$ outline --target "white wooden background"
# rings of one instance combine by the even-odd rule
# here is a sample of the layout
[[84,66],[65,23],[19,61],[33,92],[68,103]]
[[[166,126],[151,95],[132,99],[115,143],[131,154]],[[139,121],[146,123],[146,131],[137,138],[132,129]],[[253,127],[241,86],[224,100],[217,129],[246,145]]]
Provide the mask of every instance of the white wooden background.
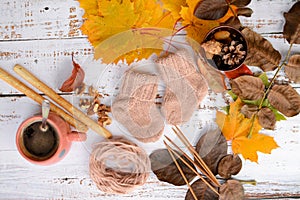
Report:
[[[51,87],[57,89],[68,76],[72,69],[70,53],[74,52],[75,58],[83,67],[87,73],[85,83],[99,86],[99,91],[111,95],[104,100],[109,104],[113,98],[118,80],[127,66],[109,66],[109,68],[99,62],[93,61],[93,50],[86,38],[79,30],[82,19],[83,10],[79,8],[79,2],[72,0],[1,0],[0,5],[0,66],[14,74],[12,70],[13,66],[18,63],[23,65],[33,73],[37,75]],[[120,196],[106,195],[98,190],[89,177],[88,170],[89,154],[93,143],[102,139],[92,131],[88,132],[88,140],[83,143],[74,143],[67,157],[59,163],[51,166],[44,167],[32,165],[26,161],[18,154],[15,144],[15,134],[18,126],[26,118],[40,111],[40,107],[34,102],[21,94],[0,80],[0,199],[125,199],[184,199],[187,187],[176,187],[166,183],[159,182],[152,173],[146,185],[137,189],[131,194]],[[243,168],[237,178],[244,179],[253,179],[257,180],[257,186],[245,185],[246,193],[249,198],[300,198],[300,156],[298,152],[300,148],[300,115],[278,123],[275,131],[266,133],[274,136],[280,147],[273,151],[271,155],[259,154],[259,164],[248,162],[244,162]],[[271,41],[280,52],[285,56],[288,46],[287,42],[283,39],[281,34],[284,21],[282,14],[287,11],[296,0],[252,0],[250,6],[254,11],[252,18],[243,18],[243,24],[251,27]],[[183,126],[183,130],[188,134],[191,141],[195,143],[203,131],[210,127],[214,117],[216,109],[225,104],[224,97],[210,92],[205,100],[190,122]],[[154,144],[139,144],[146,149],[148,153],[157,148],[162,147],[162,140]],[[114,134],[125,134],[114,122],[109,128]],[[64,95],[69,101],[76,100],[72,95]],[[300,44],[293,49],[294,52],[300,52]],[[299,93],[300,89],[295,85]]]

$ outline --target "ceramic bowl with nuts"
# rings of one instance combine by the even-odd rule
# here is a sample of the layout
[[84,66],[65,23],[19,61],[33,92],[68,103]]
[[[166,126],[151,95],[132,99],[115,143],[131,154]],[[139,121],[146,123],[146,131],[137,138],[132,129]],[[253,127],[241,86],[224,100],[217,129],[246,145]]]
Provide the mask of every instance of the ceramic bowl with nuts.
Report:
[[238,30],[232,27],[228,26],[220,26],[211,30],[206,36],[204,41],[201,45],[204,49],[206,53],[206,56],[210,64],[215,68],[222,71],[230,71],[234,70],[238,68],[242,65],[246,58],[247,54],[247,43],[242,33]]

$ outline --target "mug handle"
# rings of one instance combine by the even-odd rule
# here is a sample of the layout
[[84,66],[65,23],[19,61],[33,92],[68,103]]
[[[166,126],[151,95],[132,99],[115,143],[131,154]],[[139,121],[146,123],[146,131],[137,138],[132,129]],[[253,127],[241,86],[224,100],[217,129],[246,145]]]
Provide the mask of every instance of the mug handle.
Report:
[[67,137],[68,141],[72,141],[70,142],[76,141],[80,142],[81,141],[86,141],[87,137],[86,133],[76,131],[72,131],[66,135],[68,136]]
[[234,70],[227,72],[225,72],[226,77],[230,79],[233,79],[243,75],[253,75],[252,71],[244,64],[243,63],[240,67]]

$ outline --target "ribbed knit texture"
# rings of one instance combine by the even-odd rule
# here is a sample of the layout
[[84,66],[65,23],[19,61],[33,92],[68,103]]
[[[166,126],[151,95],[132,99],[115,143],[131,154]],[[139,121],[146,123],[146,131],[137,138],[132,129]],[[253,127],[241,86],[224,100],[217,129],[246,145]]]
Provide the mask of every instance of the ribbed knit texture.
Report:
[[175,53],[171,54],[166,57],[159,58],[157,61],[158,65],[157,66],[160,76],[167,86],[163,101],[162,110],[167,122],[173,125],[179,125],[183,123],[188,121],[191,117],[193,113],[207,94],[208,88],[206,81],[202,75],[196,71],[196,66],[193,64],[192,59],[186,51],[182,50]]
[[124,75],[120,92],[116,99],[112,105],[112,112],[115,119],[128,129],[129,132],[137,139],[143,142],[153,142],[159,139],[163,132],[164,126],[164,120],[159,109],[157,107],[155,103],[155,99],[158,85],[157,85],[159,78],[156,76],[143,73],[139,73],[131,70],[129,70]]

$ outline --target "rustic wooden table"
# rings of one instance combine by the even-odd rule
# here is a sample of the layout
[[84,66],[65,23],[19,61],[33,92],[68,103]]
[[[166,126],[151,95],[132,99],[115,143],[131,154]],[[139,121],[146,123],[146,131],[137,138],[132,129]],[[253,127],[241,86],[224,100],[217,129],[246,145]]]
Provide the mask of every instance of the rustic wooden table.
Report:
[[[14,74],[12,69],[15,64],[21,64],[58,92],[58,88],[69,75],[72,69],[71,54],[74,53],[76,59],[83,67],[86,73],[85,83],[89,85],[96,85],[101,93],[111,94],[104,101],[109,104],[114,97],[114,87],[127,66],[123,65],[107,67],[100,62],[93,60],[93,49],[85,36],[81,34],[79,28],[82,22],[83,10],[79,8],[79,3],[74,0],[1,0],[0,7],[0,67]],[[15,140],[16,131],[21,122],[25,119],[40,111],[40,106],[2,81],[0,82],[0,199],[138,199],[184,199],[186,187],[176,187],[166,183],[159,182],[153,174],[148,180],[147,184],[137,189],[131,194],[120,196],[107,195],[99,191],[90,179],[88,171],[89,155],[93,143],[101,140],[100,136],[89,130],[87,141],[82,143],[74,143],[69,153],[64,160],[57,164],[45,167],[32,165],[22,158],[16,149]],[[257,186],[245,185],[246,193],[249,198],[300,198],[300,156],[298,152],[300,148],[300,115],[277,124],[276,130],[267,133],[274,136],[280,148],[273,150],[271,155],[259,154],[259,164],[244,161],[242,170],[236,178],[245,179],[253,179],[257,180]],[[276,49],[285,55],[289,46],[282,36],[282,28],[284,23],[283,12],[287,12],[296,0],[253,0],[249,6],[255,11],[251,18],[242,18],[243,24],[252,28],[270,40]],[[216,111],[220,106],[225,105],[222,95],[210,92],[202,104],[200,109],[196,111],[193,119],[182,127],[189,136],[192,142],[196,141],[200,133],[212,123]],[[150,153],[154,149],[162,146],[162,140],[154,144],[139,144]],[[108,129],[114,133],[123,134],[121,129],[113,123]],[[70,101],[77,99],[71,94],[61,94]],[[293,49],[300,52],[300,44]],[[300,93],[300,88],[294,86]]]

